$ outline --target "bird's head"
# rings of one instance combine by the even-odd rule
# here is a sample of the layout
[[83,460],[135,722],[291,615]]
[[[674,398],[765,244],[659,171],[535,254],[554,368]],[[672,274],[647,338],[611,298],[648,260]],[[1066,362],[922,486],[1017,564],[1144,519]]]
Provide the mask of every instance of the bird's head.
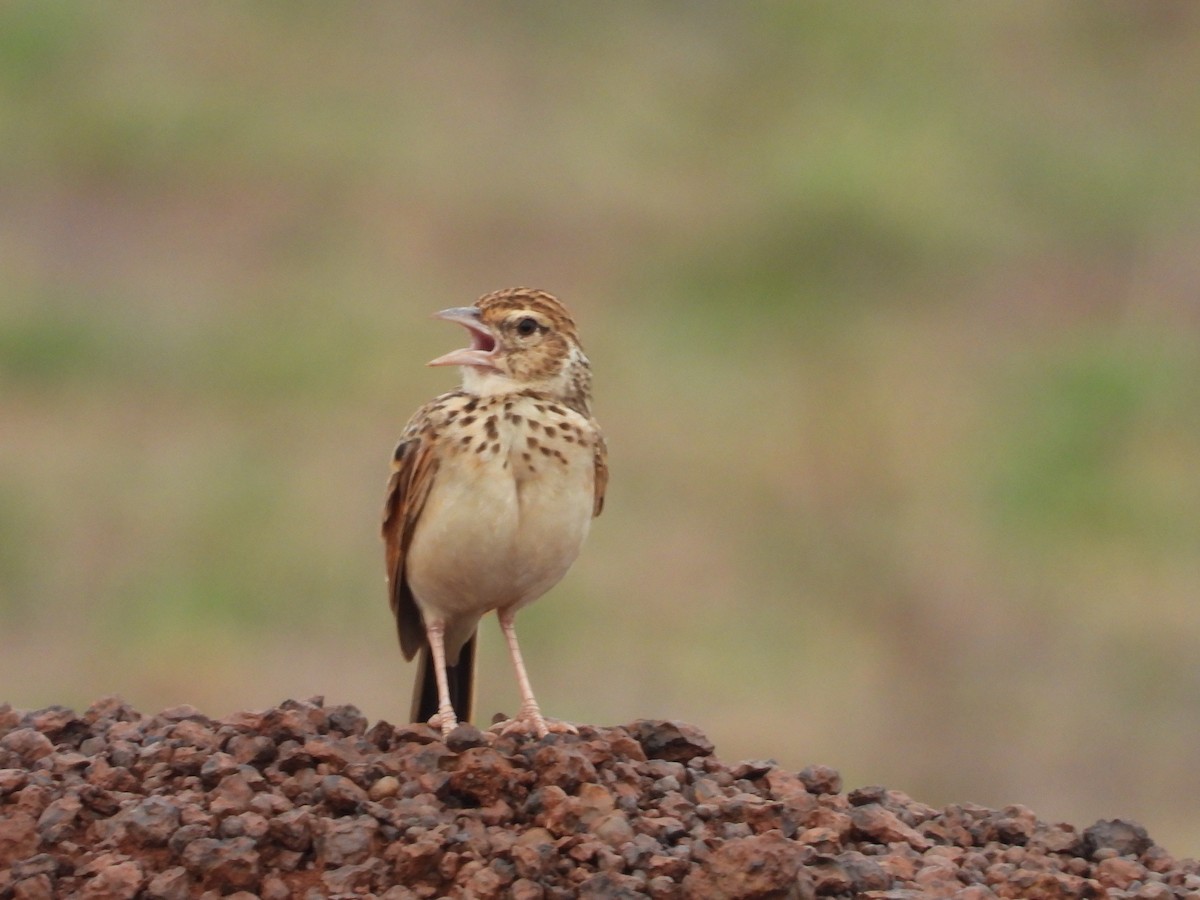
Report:
[[442,310],[434,316],[463,325],[471,335],[471,345],[436,358],[429,365],[458,365],[463,367],[463,389],[480,396],[535,390],[561,401],[590,416],[590,365],[581,347],[573,320],[561,302],[547,292],[515,287],[484,295],[472,306]]

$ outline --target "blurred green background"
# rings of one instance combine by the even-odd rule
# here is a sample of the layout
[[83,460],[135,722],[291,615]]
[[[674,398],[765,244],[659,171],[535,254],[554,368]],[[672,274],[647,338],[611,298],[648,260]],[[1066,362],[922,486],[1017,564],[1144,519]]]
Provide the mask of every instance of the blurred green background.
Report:
[[[850,785],[886,783],[928,802],[1024,803],[1049,820],[1135,817],[1177,855],[1200,854],[1200,5],[1193,2],[603,4],[17,3],[0,6],[0,698],[25,709],[119,693],[148,712],[187,701],[216,716],[318,693],[394,722],[407,716],[409,683],[386,604],[377,522],[391,450],[410,412],[457,377],[422,364],[463,341],[463,334],[426,316],[505,285],[555,291],[574,310],[596,371],[596,409],[609,437],[612,477],[607,507],[572,574],[519,622],[535,688],[549,714],[598,724],[676,716],[704,727],[724,758],[773,757],[795,768],[817,761],[840,768]],[[481,711],[515,710],[517,693],[493,619],[483,627]]]

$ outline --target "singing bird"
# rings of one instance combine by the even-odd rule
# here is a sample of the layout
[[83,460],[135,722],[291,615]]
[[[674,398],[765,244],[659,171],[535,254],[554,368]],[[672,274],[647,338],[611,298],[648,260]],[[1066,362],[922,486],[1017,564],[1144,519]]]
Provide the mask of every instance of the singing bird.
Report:
[[471,345],[431,360],[430,366],[461,366],[462,387],[426,402],[408,421],[394,454],[382,523],[389,597],[405,659],[420,655],[412,713],[413,722],[429,722],[446,734],[471,715],[477,627],[482,616],[495,609],[511,656],[522,701],[517,715],[500,728],[544,734],[572,727],[543,717],[529,682],[514,629],[515,613],[553,588],[576,559],[594,517],[602,511],[608,474],[604,438],[591,412],[591,369],[568,311],[553,295],[537,290],[514,288],[483,295],[473,306],[442,310],[434,316],[466,327]]

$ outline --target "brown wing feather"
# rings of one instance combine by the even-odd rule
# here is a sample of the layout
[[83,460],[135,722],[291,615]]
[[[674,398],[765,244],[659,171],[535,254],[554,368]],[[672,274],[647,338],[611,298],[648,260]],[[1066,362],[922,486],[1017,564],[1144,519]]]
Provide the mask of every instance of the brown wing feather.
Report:
[[594,501],[593,516],[599,516],[603,509],[608,478],[607,455],[607,448],[603,437],[597,429],[597,439],[594,454]]
[[388,482],[383,515],[382,534],[384,541],[389,601],[397,623],[398,636],[403,654],[410,661],[426,641],[423,621],[405,577],[405,561],[418,518],[430,491],[437,469],[437,463],[426,428],[421,427],[428,411],[422,408],[409,424],[394,454],[393,471]]

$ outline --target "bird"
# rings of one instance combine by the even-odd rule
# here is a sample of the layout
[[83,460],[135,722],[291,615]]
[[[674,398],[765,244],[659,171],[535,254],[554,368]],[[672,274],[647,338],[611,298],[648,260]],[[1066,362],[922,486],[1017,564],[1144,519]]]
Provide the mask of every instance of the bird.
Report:
[[561,301],[543,290],[512,288],[484,294],[472,306],[443,309],[433,317],[464,326],[471,344],[431,360],[429,366],[460,366],[461,388],[439,395],[419,408],[406,424],[392,458],[382,522],[388,594],[404,659],[421,658],[413,693],[412,722],[433,724],[445,736],[472,715],[477,629],[482,616],[495,610],[508,648],[522,702],[515,717],[496,726],[501,733],[524,732],[544,737],[551,731],[574,731],[573,725],[544,717],[532,691],[515,632],[515,614],[557,584],[578,556],[594,517],[602,512],[608,479],[607,446],[591,408],[592,373],[573,319]]

